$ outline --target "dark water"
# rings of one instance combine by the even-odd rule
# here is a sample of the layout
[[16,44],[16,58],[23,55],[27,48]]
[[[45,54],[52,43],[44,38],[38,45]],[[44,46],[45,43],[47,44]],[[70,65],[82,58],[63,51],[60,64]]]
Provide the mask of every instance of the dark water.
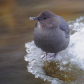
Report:
[[49,82],[45,81],[45,82],[41,79],[35,79],[34,75],[31,75],[33,74],[27,72],[27,67],[28,63],[26,61],[25,63],[24,57],[26,54],[25,43],[33,40],[33,30],[36,22],[32,21],[29,20],[29,17],[36,16],[42,11],[45,10],[49,10],[53,12],[58,15],[62,16],[64,18],[68,21],[74,20],[79,17],[82,16],[84,16],[84,1],[82,0],[64,0],[60,1],[56,0],[41,0],[43,1],[35,0],[0,0],[0,84],[50,84]]

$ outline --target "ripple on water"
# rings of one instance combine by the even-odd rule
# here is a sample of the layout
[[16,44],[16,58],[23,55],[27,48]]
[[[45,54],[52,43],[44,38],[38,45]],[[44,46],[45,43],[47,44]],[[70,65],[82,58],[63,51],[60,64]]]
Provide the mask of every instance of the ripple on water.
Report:
[[[28,68],[28,72],[29,72],[35,75],[35,78],[41,77],[40,78],[44,79],[44,81],[47,80],[51,82],[51,84],[66,84],[68,82],[70,84],[83,84],[84,82],[84,15],[83,17],[77,18],[76,21],[70,21],[68,22],[72,32],[75,31],[74,34],[70,35],[70,43],[67,49],[63,50],[64,51],[59,52],[55,59],[49,57],[49,56],[51,53],[48,54],[47,61],[45,56],[42,60],[42,56],[46,53],[41,50],[41,49],[36,47],[34,43],[34,41],[26,43],[25,45],[27,53],[29,53],[25,56],[24,57],[25,61],[28,61],[29,63],[27,67]],[[53,61],[50,61],[51,60]]]

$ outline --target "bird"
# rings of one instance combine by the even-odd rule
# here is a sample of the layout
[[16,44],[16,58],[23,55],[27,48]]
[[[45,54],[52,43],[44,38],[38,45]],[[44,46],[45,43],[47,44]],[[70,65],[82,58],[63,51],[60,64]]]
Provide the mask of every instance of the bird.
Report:
[[67,48],[69,44],[70,40],[70,29],[68,23],[60,16],[56,15],[50,11],[46,10],[44,11],[42,11],[38,16],[34,17],[30,17],[30,20],[37,20],[37,22],[35,26],[34,33],[34,42],[37,47],[42,49],[42,50],[46,52],[46,57],[47,55],[47,53],[54,53],[53,57],[54,56],[55,57],[57,53]]

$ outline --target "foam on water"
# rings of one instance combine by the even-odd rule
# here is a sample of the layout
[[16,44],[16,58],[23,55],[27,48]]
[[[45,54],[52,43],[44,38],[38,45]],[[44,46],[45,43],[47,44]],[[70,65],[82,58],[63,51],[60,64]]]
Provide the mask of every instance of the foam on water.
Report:
[[[71,29],[71,31],[75,31],[75,33],[71,35],[70,36],[70,43],[67,49],[63,50],[64,51],[59,52],[55,59],[49,57],[49,56],[48,54],[47,60],[58,60],[60,61],[60,65],[63,64],[65,65],[66,64],[69,62],[72,64],[74,64],[74,63],[78,65],[80,68],[84,70],[84,24],[83,20],[84,22],[84,17],[79,17],[81,18],[77,18],[76,21],[70,21],[68,22]],[[27,68],[28,68],[28,72],[29,72],[35,75],[35,78],[41,77],[40,78],[44,79],[44,81],[47,80],[51,82],[51,84],[63,84],[63,81],[58,79],[59,78],[54,78],[46,75],[42,67],[43,67],[44,63],[44,62],[46,59],[46,58],[45,56],[42,60],[42,56],[46,53],[44,52],[39,48],[36,47],[34,43],[34,41],[30,42],[29,42],[25,44],[26,50],[28,54],[24,57],[26,59],[24,60],[29,62]],[[75,83],[74,82],[69,84],[77,84],[78,83],[79,84],[78,82],[76,83]],[[59,68],[62,69],[62,68],[63,67]],[[82,84],[83,84],[82,81],[81,84]]]

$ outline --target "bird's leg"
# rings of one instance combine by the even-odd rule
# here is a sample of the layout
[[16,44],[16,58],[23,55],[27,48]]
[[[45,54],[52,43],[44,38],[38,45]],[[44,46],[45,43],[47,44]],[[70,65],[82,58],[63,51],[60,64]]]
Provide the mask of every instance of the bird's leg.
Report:
[[54,53],[54,57],[56,57],[57,53]]
[[48,53],[46,51],[46,60],[47,58]]
[[46,57],[48,53],[46,51]]

